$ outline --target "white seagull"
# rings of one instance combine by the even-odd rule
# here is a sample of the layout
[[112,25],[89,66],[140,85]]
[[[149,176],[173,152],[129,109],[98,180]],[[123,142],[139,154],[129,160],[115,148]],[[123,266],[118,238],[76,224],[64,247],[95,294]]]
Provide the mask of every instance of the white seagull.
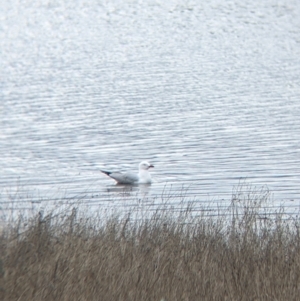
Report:
[[151,168],[154,168],[154,166],[148,162],[144,161],[139,164],[139,170],[138,174],[129,172],[124,173],[118,172],[112,172],[101,170],[100,171],[116,181],[119,184],[151,184],[151,176],[148,170]]

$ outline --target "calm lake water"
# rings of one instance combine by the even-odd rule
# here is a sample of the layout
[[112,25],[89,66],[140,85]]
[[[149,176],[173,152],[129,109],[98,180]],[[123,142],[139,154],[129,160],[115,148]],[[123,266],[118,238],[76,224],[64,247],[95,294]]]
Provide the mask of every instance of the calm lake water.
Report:
[[[300,4],[299,0],[235,1],[129,1],[57,1],[53,0],[29,1],[2,0],[0,7],[1,82],[0,123],[0,188],[2,209],[29,208],[48,202],[61,203],[78,198],[91,208],[104,205],[112,207],[138,205],[168,196],[175,207],[184,197],[203,204],[218,201],[228,205],[234,187],[244,180],[255,187],[267,186],[275,202],[293,208],[300,207]],[[102,168],[116,170],[136,170],[141,160],[148,160],[156,166],[153,172],[154,184],[146,187],[128,187],[116,186],[113,181],[98,171]]]

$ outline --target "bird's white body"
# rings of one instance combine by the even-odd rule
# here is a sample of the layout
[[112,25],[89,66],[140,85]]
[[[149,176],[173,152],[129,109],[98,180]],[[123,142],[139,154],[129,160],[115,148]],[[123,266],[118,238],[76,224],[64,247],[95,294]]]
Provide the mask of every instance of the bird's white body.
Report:
[[153,165],[146,161],[144,161],[139,164],[139,170],[138,174],[127,172],[128,173],[115,172],[111,172],[102,170],[100,171],[107,175],[111,178],[115,180],[118,184],[151,184],[152,181],[151,176],[148,170],[154,167]]
[[145,184],[150,184],[152,181],[150,173],[148,170],[139,169],[138,177],[139,177],[138,183]]

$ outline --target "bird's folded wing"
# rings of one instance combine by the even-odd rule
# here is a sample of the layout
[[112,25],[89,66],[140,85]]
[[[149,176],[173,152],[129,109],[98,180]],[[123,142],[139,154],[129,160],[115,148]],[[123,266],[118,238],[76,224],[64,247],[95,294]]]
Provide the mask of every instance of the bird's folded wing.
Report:
[[131,184],[135,183],[139,181],[139,178],[137,174],[131,173],[126,173],[114,172],[109,174],[109,176],[121,184]]

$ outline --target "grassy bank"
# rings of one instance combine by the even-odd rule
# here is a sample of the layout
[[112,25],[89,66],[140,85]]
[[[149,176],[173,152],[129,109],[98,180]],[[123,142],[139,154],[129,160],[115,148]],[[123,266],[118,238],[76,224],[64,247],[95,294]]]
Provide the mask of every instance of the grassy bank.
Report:
[[135,220],[128,217],[111,217],[104,220],[85,217],[76,209],[67,214],[41,216],[39,213],[24,226],[21,218],[19,224],[5,228],[1,235],[0,244],[0,300],[153,300],[157,301],[198,300],[299,300],[300,288],[300,225],[297,219],[284,220],[282,213],[272,217],[261,213],[260,206],[266,195],[250,195],[247,200],[234,196],[226,218],[221,212],[219,217],[209,218],[203,210],[195,217],[188,208],[179,214],[163,208],[153,213],[149,219]]

